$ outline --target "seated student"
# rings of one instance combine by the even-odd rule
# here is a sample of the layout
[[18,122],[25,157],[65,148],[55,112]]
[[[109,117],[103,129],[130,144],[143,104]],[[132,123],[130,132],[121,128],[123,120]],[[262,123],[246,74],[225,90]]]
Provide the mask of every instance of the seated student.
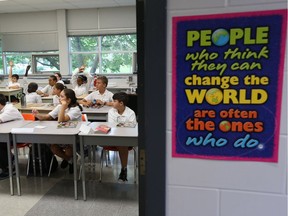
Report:
[[60,93],[63,92],[61,91],[67,87],[65,86],[64,85],[60,83],[56,83],[53,87],[53,105],[55,106],[59,104],[60,104]]
[[[8,121],[17,120],[23,120],[23,118],[21,114],[18,110],[19,109],[15,108],[12,104],[6,104],[6,99],[4,95],[2,94],[0,94],[0,123],[3,123]],[[8,162],[7,148],[7,144],[5,143],[0,143],[0,170],[1,168],[0,176],[0,180],[5,178],[9,177]]]
[[112,106],[113,104],[112,100],[113,102],[112,96],[113,98],[113,93],[107,90],[106,88],[108,84],[108,80],[106,76],[101,76],[97,77],[96,85],[97,91],[91,93],[79,102],[81,103],[79,104],[83,104],[83,105],[88,107],[93,106],[100,106],[105,105]]
[[12,70],[14,69],[12,69],[14,65],[12,61],[9,62],[10,67],[9,72],[9,79],[8,88],[11,89],[19,89],[20,87],[20,83],[18,82],[19,78],[19,75],[15,74],[12,74]]
[[36,93],[42,96],[46,97],[50,95],[51,96],[53,92],[53,86],[57,83],[57,79],[56,76],[52,75],[49,78],[48,82],[49,84],[40,90],[37,90]]
[[[76,96],[73,90],[71,89],[64,89],[60,94],[60,104],[53,109],[50,113],[46,114],[41,114],[36,110],[32,110],[32,112],[38,120],[54,120],[58,118],[58,122],[75,121],[81,121],[82,113],[82,107],[78,104]],[[58,156],[63,159],[62,163],[61,164],[61,168],[65,168],[69,165],[69,172],[73,174],[73,166],[72,162],[73,150],[72,145],[64,145],[52,144],[51,147],[51,151]]]
[[[127,94],[123,92],[118,92],[113,95],[113,108],[109,110],[108,115],[108,122],[123,123],[123,124],[128,123],[134,125],[136,125],[136,117],[134,111],[127,107],[128,99],[129,99]],[[118,180],[123,181],[127,181],[127,172],[128,152],[128,147],[122,146],[118,146],[117,149],[119,151],[119,155],[121,163],[121,172],[119,176]]]
[[25,96],[26,98],[26,103],[42,103],[42,99],[41,96],[36,93],[36,92],[38,88],[38,84],[34,82],[30,82],[32,83],[29,83],[27,90],[27,95]]
[[61,73],[57,72],[55,74],[54,72],[54,77],[55,75],[57,79],[57,83],[60,83],[64,85],[64,82],[62,81],[62,77]]
[[73,73],[71,81],[73,89],[76,95],[76,96],[80,96],[86,94],[88,94],[89,86],[87,86],[87,77],[84,75],[78,75],[78,76],[74,74]]

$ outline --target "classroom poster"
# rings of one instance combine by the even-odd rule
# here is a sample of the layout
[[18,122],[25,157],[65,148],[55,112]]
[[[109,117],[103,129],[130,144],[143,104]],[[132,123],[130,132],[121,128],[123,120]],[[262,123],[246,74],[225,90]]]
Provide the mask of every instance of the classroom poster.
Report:
[[274,11],[267,11],[214,15],[173,17],[172,56],[172,148],[172,156],[177,157],[230,160],[278,162],[278,154],[281,104],[286,36],[286,22],[287,10],[276,10]]

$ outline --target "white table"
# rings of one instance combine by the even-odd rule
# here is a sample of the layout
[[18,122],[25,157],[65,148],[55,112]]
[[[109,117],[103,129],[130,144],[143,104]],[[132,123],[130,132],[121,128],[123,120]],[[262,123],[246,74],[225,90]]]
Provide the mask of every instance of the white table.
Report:
[[22,107],[19,103],[15,105],[14,106],[22,113],[31,113],[33,109],[37,109],[41,114],[46,114],[52,111],[55,107],[53,104],[49,103],[27,103],[25,107]]
[[116,123],[100,122],[92,122],[92,123],[88,125],[92,128],[96,128],[99,125],[103,124],[111,127],[111,131],[109,133],[105,134],[86,134],[82,132],[79,133],[80,141],[81,166],[83,167],[82,170],[82,179],[83,195],[83,199],[86,200],[86,186],[85,179],[84,156],[84,145],[90,145],[113,146],[131,146],[135,147],[138,146],[138,126],[137,124],[134,128],[122,127],[116,127]]
[[0,88],[0,94],[3,94],[4,96],[8,96],[8,101],[11,102],[11,96],[13,95],[17,97],[18,94],[21,93],[22,93],[22,88],[16,89],[10,89],[4,88]]
[[[31,121],[19,120],[15,121],[12,121],[0,124],[0,142],[6,142],[7,144],[8,163],[9,167],[10,188],[10,190],[11,195],[14,195],[13,178],[12,166],[11,157],[10,145],[12,140],[11,137],[11,129],[14,128],[21,127],[30,123],[31,123]],[[17,154],[15,151],[14,154]]]
[[[73,145],[73,152],[74,186],[74,191],[75,199],[79,198],[78,197],[77,190],[77,169],[76,164],[77,166],[76,157],[76,142],[77,134],[79,133],[79,129],[82,123],[87,124],[89,122],[79,122],[76,128],[57,128],[58,122],[56,121],[34,121],[22,127],[28,129],[34,128],[33,132],[31,131],[20,131],[12,132],[13,139],[13,143],[15,154],[16,175],[18,195],[21,195],[21,190],[19,173],[18,158],[16,145],[19,141],[20,143],[25,142],[45,144],[69,144]],[[35,128],[35,126],[43,126],[46,128]]]
[[82,113],[87,115],[89,121],[108,121],[108,113],[112,106],[104,106],[100,108],[96,108],[88,107],[90,108],[84,107]]

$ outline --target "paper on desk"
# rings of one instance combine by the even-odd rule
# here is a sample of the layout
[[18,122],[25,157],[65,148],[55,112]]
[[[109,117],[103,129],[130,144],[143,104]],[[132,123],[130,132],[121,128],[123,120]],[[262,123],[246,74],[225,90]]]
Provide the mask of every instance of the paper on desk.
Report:
[[11,133],[33,133],[34,132],[34,128],[12,128]]
[[88,126],[84,124],[81,124],[80,129],[79,127],[79,131],[85,133],[85,134],[89,134],[91,131],[92,130],[91,127]]
[[34,128],[43,129],[47,127],[47,126],[36,125]]

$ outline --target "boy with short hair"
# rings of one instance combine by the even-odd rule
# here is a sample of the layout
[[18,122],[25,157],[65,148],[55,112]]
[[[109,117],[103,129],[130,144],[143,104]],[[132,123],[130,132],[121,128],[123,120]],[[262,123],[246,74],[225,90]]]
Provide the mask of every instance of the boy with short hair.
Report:
[[113,98],[113,93],[106,89],[108,84],[108,80],[106,76],[99,76],[98,78],[97,76],[96,85],[97,91],[95,91],[91,93],[79,102],[81,103],[79,104],[83,104],[83,105],[88,107],[93,106],[105,106],[103,105],[111,106],[113,105],[112,100],[113,102],[112,96]]
[[19,75],[17,74],[12,74],[12,70],[14,69],[12,69],[14,65],[13,61],[10,61],[9,63],[10,67],[9,72],[9,79],[8,88],[11,89],[19,89],[20,87],[20,83],[18,82],[19,78]]
[[[13,106],[13,104],[6,104],[6,99],[4,95],[2,94],[0,94],[0,123],[3,123],[8,121],[17,120],[23,120],[23,118],[21,114],[18,110],[18,109]],[[7,146],[6,143],[0,143],[0,170],[1,168],[0,176],[0,180],[5,178],[9,177],[8,164]]]
[[53,75],[51,75],[48,80],[48,85],[41,89],[42,90],[37,90],[36,93],[42,96],[46,97],[53,94],[53,87],[57,82],[57,77]]
[[[137,125],[135,112],[128,107],[126,106],[129,98],[127,94],[123,92],[118,92],[113,95],[113,108],[109,110],[108,115],[108,122],[112,122],[124,124],[135,125]],[[119,180],[124,182],[127,181],[127,172],[128,152],[128,147],[124,146],[120,146],[116,147],[119,152],[119,155],[121,163],[122,169],[121,167],[121,172],[118,179]]]

